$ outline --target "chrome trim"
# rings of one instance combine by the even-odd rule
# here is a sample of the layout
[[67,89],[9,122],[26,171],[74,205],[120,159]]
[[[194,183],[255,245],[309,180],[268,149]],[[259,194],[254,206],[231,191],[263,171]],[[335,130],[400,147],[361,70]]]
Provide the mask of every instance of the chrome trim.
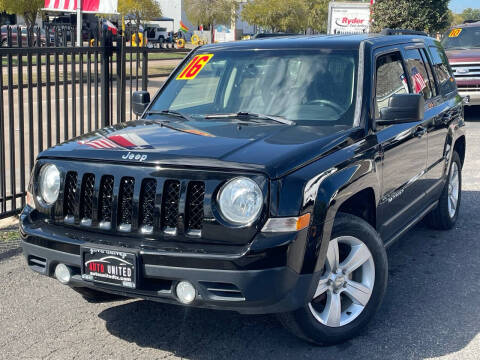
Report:
[[103,230],[110,230],[111,228],[111,222],[103,221],[99,223],[99,228]]
[[80,225],[82,226],[91,227],[92,225],[92,219],[84,218],[80,221]]
[[168,227],[164,229],[164,233],[171,236],[176,236],[177,232],[177,228],[174,228]]
[[132,225],[130,224],[120,224],[118,228],[119,231],[122,232],[130,232],[132,227]]
[[153,226],[149,225],[145,225],[140,228],[140,232],[143,234],[152,234],[153,232]]
[[202,235],[202,231],[198,229],[192,229],[187,232],[187,236],[198,237],[199,239]]
[[64,217],[64,223],[70,224],[74,224],[75,221],[74,216],[70,215],[70,216],[68,215]]

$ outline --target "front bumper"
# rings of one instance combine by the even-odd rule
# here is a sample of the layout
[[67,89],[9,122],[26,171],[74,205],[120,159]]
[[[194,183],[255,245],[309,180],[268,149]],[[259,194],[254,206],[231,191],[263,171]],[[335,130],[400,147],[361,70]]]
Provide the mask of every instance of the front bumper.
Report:
[[[69,285],[76,287],[86,287],[101,291],[125,296],[169,303],[180,304],[175,294],[175,285],[182,280],[190,281],[197,289],[197,299],[189,306],[228,310],[251,314],[279,313],[296,310],[307,303],[315,290],[312,285],[319,274],[299,274],[285,263],[289,242],[302,241],[298,238],[307,234],[303,233],[277,235],[277,239],[266,239],[271,247],[262,251],[252,251],[248,246],[244,248],[234,247],[229,251],[223,247],[216,247],[214,251],[192,251],[185,248],[169,246],[159,249],[137,246],[129,248],[128,241],[120,242],[102,235],[102,240],[98,239],[99,234],[80,231],[33,221],[26,210],[21,215],[20,227],[23,251],[30,269],[39,273],[52,277],[57,264],[64,263],[72,269],[73,275]],[[125,251],[135,251],[139,259],[138,271],[139,275],[137,289],[129,289],[86,281],[81,278],[81,246],[103,247]]]
[[469,102],[464,105],[468,106],[473,106],[480,105],[480,90],[478,91],[474,91],[460,90],[460,88],[458,92],[460,96],[464,97],[468,96],[470,100]]

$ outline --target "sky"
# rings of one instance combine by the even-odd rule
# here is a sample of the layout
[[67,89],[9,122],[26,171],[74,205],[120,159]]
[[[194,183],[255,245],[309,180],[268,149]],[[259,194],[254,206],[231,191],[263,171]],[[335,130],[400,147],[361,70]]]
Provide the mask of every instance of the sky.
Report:
[[480,8],[480,3],[476,0],[451,0],[449,6],[449,7],[453,12],[458,13],[462,12],[465,8]]

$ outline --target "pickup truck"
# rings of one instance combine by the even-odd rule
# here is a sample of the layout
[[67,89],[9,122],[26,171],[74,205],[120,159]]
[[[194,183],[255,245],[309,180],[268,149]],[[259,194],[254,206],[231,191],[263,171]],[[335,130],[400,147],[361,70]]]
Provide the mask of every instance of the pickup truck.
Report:
[[467,105],[480,105],[480,20],[476,21],[467,21],[463,24],[450,29],[445,34],[442,43],[446,51],[447,56],[453,69],[458,88],[459,94],[468,98]]
[[108,299],[113,296],[140,298],[186,306],[236,311],[247,314],[277,314],[285,326],[298,336],[318,345],[339,343],[359,334],[379,309],[387,286],[388,266],[386,249],[423,218],[435,229],[452,229],[459,215],[463,167],[466,147],[462,101],[441,43],[424,35],[296,36],[207,45],[193,49],[151,100],[149,92],[135,92],[132,101],[138,120],[108,127],[60,144],[39,154],[33,171],[20,226],[24,256],[30,269],[58,280],[90,300]]

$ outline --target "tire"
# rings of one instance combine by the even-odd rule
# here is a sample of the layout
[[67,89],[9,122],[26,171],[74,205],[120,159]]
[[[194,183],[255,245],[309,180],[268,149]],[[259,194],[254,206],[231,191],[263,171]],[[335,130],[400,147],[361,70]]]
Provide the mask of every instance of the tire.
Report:
[[96,303],[107,302],[126,299],[125,298],[125,297],[118,295],[102,292],[94,290],[89,288],[83,287],[72,287],[72,289],[78,293],[87,301],[91,303]]
[[[329,245],[324,273],[319,280],[316,292],[311,301],[303,307],[295,311],[278,315],[282,324],[295,335],[309,342],[322,346],[336,344],[357,336],[380,308],[386,290],[388,274],[388,263],[384,245],[378,234],[372,226],[362,219],[353,215],[340,213],[335,220],[332,236]],[[338,244],[337,261],[332,260],[336,243]],[[338,263],[337,272],[333,276],[331,272],[334,263]],[[355,268],[350,260],[358,260],[362,265]],[[341,268],[353,270],[342,274]],[[354,302],[351,293],[355,293],[358,300]],[[339,304],[339,313],[331,309],[336,309],[335,303]],[[363,284],[362,291],[356,291]],[[326,316],[334,313],[338,316]],[[339,298],[341,302],[333,301]]]
[[[437,207],[428,214],[425,219],[428,226],[434,229],[441,230],[448,230],[454,227],[457,220],[461,203],[462,174],[462,164],[458,153],[454,151],[448,174],[448,178],[439,200]],[[456,202],[454,208],[453,205],[456,194]]]

